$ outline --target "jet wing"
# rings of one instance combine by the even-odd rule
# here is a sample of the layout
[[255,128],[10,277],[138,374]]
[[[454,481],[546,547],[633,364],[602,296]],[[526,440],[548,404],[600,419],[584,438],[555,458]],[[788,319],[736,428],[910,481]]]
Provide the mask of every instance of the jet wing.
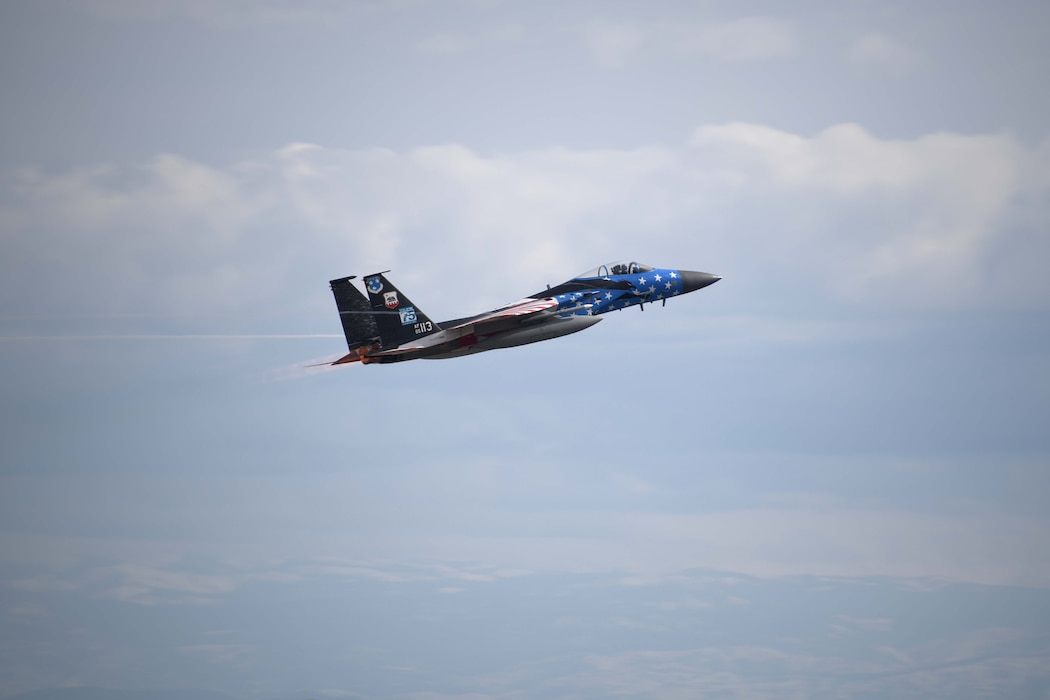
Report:
[[558,301],[550,298],[538,299],[529,298],[511,304],[502,308],[456,322],[452,325],[442,327],[439,331],[392,349],[365,351],[366,356],[373,358],[414,355],[419,356],[429,356],[440,350],[447,350],[476,343],[479,336],[483,337],[532,323],[540,322],[552,316],[576,310],[559,309]]
[[449,331],[457,331],[457,335],[461,336],[470,335],[489,335],[519,326],[537,322],[552,315],[556,315],[559,305],[558,301],[552,298],[535,299],[529,298],[511,304],[504,307],[463,321],[454,326],[444,327]]

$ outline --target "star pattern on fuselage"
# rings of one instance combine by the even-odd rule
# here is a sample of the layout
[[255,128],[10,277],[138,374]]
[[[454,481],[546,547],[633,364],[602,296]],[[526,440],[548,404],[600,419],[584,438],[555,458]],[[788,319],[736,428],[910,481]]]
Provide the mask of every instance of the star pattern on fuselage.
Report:
[[[634,306],[639,306],[659,300],[664,301],[668,298],[682,294],[680,276],[677,271],[662,269],[649,271],[645,276],[614,275],[592,278],[596,285],[592,288],[566,292],[555,296],[559,304],[559,313],[569,315],[597,315]],[[587,278],[581,278],[579,282],[588,282]],[[607,286],[600,282],[614,283]],[[620,286],[624,281],[627,286]]]

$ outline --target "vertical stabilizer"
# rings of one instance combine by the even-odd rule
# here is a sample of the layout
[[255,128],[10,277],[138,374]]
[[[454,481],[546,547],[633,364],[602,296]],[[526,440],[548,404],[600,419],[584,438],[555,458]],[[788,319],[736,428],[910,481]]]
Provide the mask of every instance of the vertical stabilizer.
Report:
[[370,305],[381,339],[383,349],[393,348],[441,330],[438,324],[434,323],[382,274],[378,273],[364,278]]
[[380,332],[368,300],[351,282],[355,277],[351,276],[330,281],[330,285],[338,308],[342,325],[349,349],[353,350],[365,345],[373,344],[379,342]]

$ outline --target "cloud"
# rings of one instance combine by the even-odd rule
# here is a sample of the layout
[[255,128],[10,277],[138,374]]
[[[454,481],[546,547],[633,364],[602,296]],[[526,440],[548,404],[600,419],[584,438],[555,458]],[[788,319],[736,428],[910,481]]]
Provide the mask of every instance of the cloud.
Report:
[[51,617],[51,613],[46,609],[38,604],[30,602],[24,602],[12,606],[7,610],[8,614],[16,617],[31,618],[46,618]]
[[78,0],[83,7],[94,14],[105,19],[124,21],[157,21],[171,19],[183,19],[211,26],[222,27],[252,25],[304,25],[325,26],[366,3],[354,2],[334,2],[330,0],[86,0]]
[[800,284],[837,303],[935,309],[1004,304],[1046,305],[1050,284],[1030,263],[1046,242],[1035,233],[1048,218],[1050,147],[1027,148],[1008,134],[935,133],[908,140],[882,140],[856,124],[840,124],[808,137],[753,123],[699,126],[687,144],[619,150],[547,149],[487,155],[453,143],[397,152],[385,149],[343,150],[294,143],[272,154],[218,168],[167,153],[139,166],[99,165],[54,174],[32,169],[9,173],[0,209],[6,254],[0,268],[7,313],[231,313],[329,311],[325,281],[339,275],[395,268],[403,290],[429,289],[428,314],[439,316],[480,310],[541,288],[606,259],[630,257],[735,276],[740,295],[766,295],[759,283],[802,270],[805,275],[779,287],[778,299]]
[[608,66],[622,65],[639,56],[698,57],[722,63],[750,62],[789,57],[797,53],[799,44],[794,24],[788,20],[759,16],[732,20],[695,23],[645,22],[640,21],[593,23],[584,28],[584,41],[593,58],[600,64]]
[[1045,680],[1046,650],[1037,644],[1031,654],[1019,655],[1014,651],[1018,634],[996,629],[980,629],[966,632],[959,641],[947,635],[932,638],[929,629],[918,634],[921,641],[903,641],[904,650],[874,647],[883,653],[876,656],[841,645],[833,651],[808,644],[727,644],[697,646],[690,648],[644,648],[588,655],[582,668],[555,680],[558,685],[615,695],[634,695],[642,697],[694,698],[698,687],[715,696],[778,697],[846,697],[869,696],[892,697],[972,697],[974,688],[1001,697],[1018,694],[1018,689]]
[[[235,596],[244,585],[254,581],[278,585],[295,585],[304,581],[377,582],[382,584],[439,583],[437,590],[450,593],[466,591],[465,584],[487,584],[535,574],[523,569],[476,564],[438,563],[421,559],[414,563],[383,561],[347,560],[328,557],[282,560],[269,556],[220,566],[198,563],[188,565],[184,559],[201,553],[191,545],[180,561],[158,564],[127,561],[119,564],[99,565],[98,551],[88,548],[80,548],[80,563],[57,572],[41,573],[31,578],[9,580],[8,585],[14,590],[36,594],[75,593],[83,597],[106,599],[143,607],[195,606],[219,604]],[[6,612],[13,616],[39,618],[50,617],[51,613],[36,603],[24,602],[7,608]],[[221,649],[223,645],[194,646],[193,651],[205,651],[210,648]],[[220,630],[211,636],[222,636]]]
[[920,57],[918,53],[904,46],[883,34],[873,33],[865,36],[855,42],[849,50],[848,55],[851,62],[858,66],[879,68],[895,71],[904,71],[914,67],[920,63]]
[[593,24],[585,28],[584,36],[587,47],[594,59],[601,65],[612,66],[623,65],[643,44],[647,39],[645,29],[637,23],[606,23],[604,24]]
[[[777,214],[789,234],[778,247],[788,263],[820,268],[825,262],[844,267],[842,275],[823,269],[831,285],[845,298],[859,300],[881,295],[902,301],[905,296],[924,306],[951,306],[971,303],[981,294],[991,292],[981,261],[993,239],[1004,236],[1004,222],[1016,198],[1025,188],[1020,177],[1031,158],[1009,134],[969,136],[942,132],[907,141],[882,141],[855,124],[836,125],[810,139],[750,123],[698,128],[691,143],[710,157],[734,164],[722,176],[731,189],[745,190]],[[804,256],[793,256],[792,250],[805,251]],[[837,232],[827,225],[837,220]]]
[[256,650],[251,646],[239,644],[197,644],[175,647],[177,652],[201,658],[211,663],[221,664],[236,663],[250,666],[255,664],[251,657]]
[[214,603],[218,598],[235,590],[247,578],[242,575],[216,574],[203,574],[167,567],[163,568],[144,564],[127,563],[108,567],[100,567],[89,572],[83,579],[83,583],[100,586],[99,593],[103,597],[143,606],[193,605]]
[[[631,571],[643,576],[661,576],[696,568],[736,572],[766,578],[805,575],[853,577],[873,576],[1050,588],[1050,567],[1042,563],[1047,560],[1046,521],[1040,518],[930,516],[900,511],[828,510],[816,513],[775,509],[754,509],[710,514],[668,514],[637,512],[587,516],[542,514],[544,526],[518,525],[532,536],[517,534],[512,550],[498,529],[483,537],[430,537],[413,542],[410,557],[453,556],[488,562],[490,566],[515,565],[538,571],[573,572]],[[558,537],[543,537],[547,531],[558,532]],[[530,522],[518,514],[519,523]]]
[[471,49],[473,45],[471,41],[463,35],[456,33],[447,32],[431,36],[417,43],[416,48],[422,53],[439,55],[444,54],[456,54],[463,53]]
[[722,62],[735,62],[758,61],[792,56],[798,51],[798,43],[793,23],[789,21],[770,17],[750,17],[742,19],[680,27],[677,31],[675,46],[683,54],[698,54]]
[[837,619],[845,624],[835,626],[840,633],[851,633],[855,631],[878,632],[890,632],[893,626],[893,620],[888,618],[865,618],[846,615],[838,615]]
[[145,606],[194,605],[213,603],[220,597],[230,593],[249,578],[264,578],[265,574],[248,574],[241,572],[230,574],[199,573],[180,569],[174,565],[160,566],[138,563],[125,563],[108,566],[96,566],[86,569],[41,574],[31,578],[12,581],[10,585],[17,590],[35,592],[86,591],[99,597]]
[[480,48],[484,48],[516,42],[522,39],[524,32],[521,26],[513,24],[503,24],[476,31],[465,33],[458,31],[448,31],[435,34],[418,41],[415,45],[416,50],[425,54],[438,55],[452,55],[463,54]]

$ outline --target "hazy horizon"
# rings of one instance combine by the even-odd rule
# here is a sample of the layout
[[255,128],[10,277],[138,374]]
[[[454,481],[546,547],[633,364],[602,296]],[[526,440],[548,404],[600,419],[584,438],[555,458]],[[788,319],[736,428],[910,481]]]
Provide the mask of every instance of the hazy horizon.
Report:
[[[4,96],[0,179],[0,698],[102,700],[75,688],[107,689],[110,700],[171,700],[206,691],[238,700],[610,698],[1050,698],[1050,371],[1050,92],[1044,89],[1050,7],[961,3],[582,2],[557,5],[499,0],[258,0],[16,0],[0,6],[0,82]],[[719,283],[667,303],[608,315],[595,327],[566,338],[454,360],[306,369],[346,351],[328,280],[382,270],[435,321],[485,311],[608,261],[625,259],[722,275]]]

